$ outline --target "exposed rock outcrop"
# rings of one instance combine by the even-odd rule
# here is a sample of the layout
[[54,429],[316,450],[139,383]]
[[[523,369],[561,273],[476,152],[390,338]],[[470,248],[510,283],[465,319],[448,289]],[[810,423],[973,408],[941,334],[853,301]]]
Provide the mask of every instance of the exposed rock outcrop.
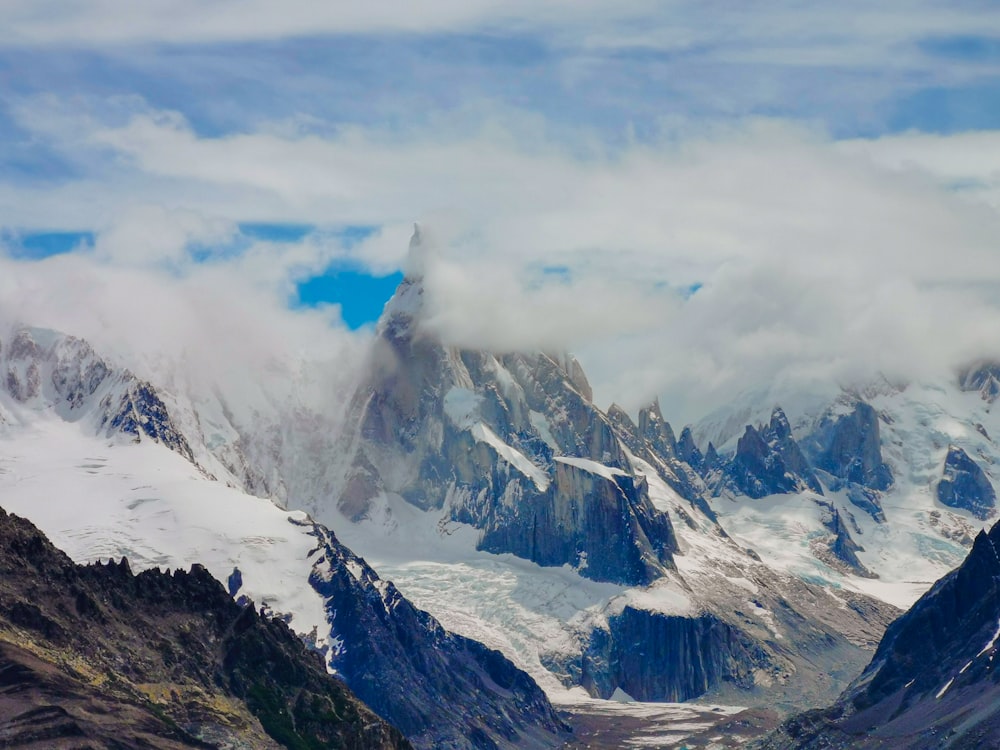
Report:
[[992,403],[1000,396],[1000,362],[993,360],[981,360],[970,365],[959,372],[959,386],[966,391],[978,391],[985,402]]
[[853,538],[840,510],[831,502],[817,501],[823,512],[822,519],[823,525],[830,531],[829,538],[812,540],[817,557],[834,568],[866,578],[877,578],[878,576],[867,569],[855,553],[865,550]]
[[1000,524],[988,533],[980,532],[966,561],[956,570],[939,581],[915,605],[888,628],[869,666],[833,706],[793,717],[762,745],[770,750],[872,748],[928,750],[942,747],[967,748],[1000,747],[1000,693],[994,661],[1000,649]]
[[743,690],[753,689],[756,670],[770,670],[776,666],[769,653],[744,633],[709,613],[693,617],[682,617],[625,607],[622,612],[609,618],[608,629],[595,630],[584,653],[581,684],[594,694],[609,697],[619,688],[637,700],[679,702],[699,697],[726,681]]
[[478,642],[446,631],[433,617],[415,608],[390,582],[384,581],[362,560],[338,542],[331,532],[319,526],[312,526],[321,553],[309,582],[327,601],[327,613],[337,645],[329,655],[329,663],[361,699],[403,731],[416,747],[440,750],[464,750],[468,748],[558,747],[565,740],[565,729],[543,692],[528,675],[513,665],[506,657]]
[[320,656],[307,648],[280,620],[270,619],[232,600],[219,582],[200,566],[168,574],[153,570],[133,575],[126,562],[78,566],[58,550],[29,522],[0,510],[0,672],[5,688],[0,694],[0,743],[5,747],[230,748],[407,748],[410,743],[356,698],[344,684],[328,675]]
[[120,434],[131,436],[136,441],[147,438],[163,444],[194,463],[194,456],[190,445],[172,418],[166,405],[153,386],[126,369],[115,368],[100,356],[83,340],[44,329],[18,328],[13,333],[9,346],[0,350],[0,366],[6,369],[5,390],[14,400],[22,404],[42,402],[69,421],[92,419],[96,428],[109,435]]
[[944,464],[942,477],[936,487],[937,496],[940,502],[946,506],[966,510],[978,518],[984,520],[995,514],[996,502],[996,492],[991,482],[982,469],[962,448],[952,445],[948,450]]
[[873,407],[864,401],[856,400],[851,411],[844,413],[826,414],[805,442],[805,451],[814,466],[841,480],[877,491],[887,490],[893,483],[891,468],[883,461],[878,415]]
[[729,460],[723,461],[716,453],[711,443],[705,456],[701,457],[689,431],[683,441],[685,445],[683,452],[697,462],[706,481],[716,495],[724,490],[754,498],[809,490],[823,495],[823,489],[813,469],[793,435],[790,425],[782,409],[776,405],[768,423],[759,426],[747,425],[743,434],[737,442],[735,452]]
[[[347,436],[342,447],[349,460],[336,502],[339,513],[357,522],[377,516],[386,495],[398,495],[417,507],[445,511],[450,518],[482,529],[479,548],[493,552],[509,552],[544,565],[571,565],[590,579],[645,585],[670,569],[676,542],[669,518],[653,509],[644,483],[633,477],[627,449],[611,419],[592,404],[590,388],[578,363],[567,355],[511,353],[501,354],[445,346],[422,328],[423,287],[420,277],[406,277],[383,313],[367,373],[350,406]],[[650,437],[668,449],[672,438],[658,413],[649,410],[643,423]],[[334,521],[331,506],[319,502],[309,510],[320,520]]]
[[679,458],[693,468],[696,472],[701,472],[705,461],[704,457],[696,443],[690,426],[685,426],[682,430],[681,434],[678,440],[677,451]]

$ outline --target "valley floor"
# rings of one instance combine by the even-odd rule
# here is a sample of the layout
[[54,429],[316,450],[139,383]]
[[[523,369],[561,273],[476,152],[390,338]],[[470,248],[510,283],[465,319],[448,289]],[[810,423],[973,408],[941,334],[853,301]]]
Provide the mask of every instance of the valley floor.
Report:
[[779,717],[774,711],[692,703],[627,703],[611,701],[581,699],[556,705],[561,716],[573,729],[573,738],[563,746],[564,750],[658,750],[730,750],[743,747],[751,740],[761,736],[778,725]]

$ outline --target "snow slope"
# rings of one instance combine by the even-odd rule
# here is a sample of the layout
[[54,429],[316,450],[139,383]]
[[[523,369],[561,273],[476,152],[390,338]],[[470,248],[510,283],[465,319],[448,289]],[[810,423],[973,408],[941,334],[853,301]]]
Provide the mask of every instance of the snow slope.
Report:
[[[893,384],[883,381],[841,391],[834,397],[791,395],[787,401],[798,404],[801,411],[787,411],[797,439],[809,434],[823,415],[845,410],[852,399],[863,398],[879,413],[882,454],[893,473],[893,485],[878,498],[886,518],[881,523],[852,501],[845,490],[831,491],[827,482],[824,498],[808,492],[771,496],[757,500],[725,493],[710,500],[725,529],[744,545],[754,549],[772,566],[806,580],[862,591],[904,609],[913,603],[930,585],[962,562],[978,530],[991,526],[997,516],[982,521],[968,511],[943,505],[935,494],[949,446],[961,447],[985,472],[993,486],[1000,488],[1000,449],[993,437],[1000,435],[1000,413],[976,391],[963,391],[957,378],[950,382]],[[816,556],[813,540],[829,532],[824,528],[822,502],[832,504],[846,520],[852,539],[863,548],[856,554],[866,568],[879,576],[873,580],[834,571]],[[704,435],[714,434],[724,447],[732,447],[735,434],[720,427],[738,422],[719,410],[697,430]],[[748,423],[762,423],[774,403],[761,405],[752,414],[747,406],[733,405],[730,414],[745,417]]]
[[131,443],[94,436],[85,425],[67,422],[54,415],[42,413],[33,422],[0,433],[0,501],[6,510],[30,519],[78,563],[126,556],[135,570],[156,567],[164,569],[185,568],[198,561],[224,583],[237,567],[243,578],[239,592],[279,613],[291,615],[290,625],[301,634],[313,633],[319,646],[329,640],[323,601],[308,583],[316,544],[303,512],[285,512],[270,502],[211,480],[181,456],[151,441]]

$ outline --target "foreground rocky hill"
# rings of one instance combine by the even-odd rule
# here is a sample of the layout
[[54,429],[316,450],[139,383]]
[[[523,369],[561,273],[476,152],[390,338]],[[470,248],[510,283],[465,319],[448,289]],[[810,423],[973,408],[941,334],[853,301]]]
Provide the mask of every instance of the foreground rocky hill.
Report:
[[102,747],[111,748],[318,748],[399,749],[411,747],[401,733],[379,718],[341,682],[329,676],[319,655],[307,648],[280,620],[264,617],[249,604],[238,605],[209,573],[199,566],[169,574],[153,570],[134,575],[126,562],[78,566],[53,546],[31,522],[0,511],[0,746],[16,748]]
[[[210,414],[193,412],[191,402],[153,387],[96,353],[86,342],[47,330],[19,328],[0,342],[0,369],[9,375],[0,386],[0,483],[7,507],[32,519],[78,562],[127,556],[136,569],[204,565],[216,580],[227,582],[231,595],[254,599],[322,653],[327,666],[384,719],[400,729],[417,748],[492,748],[530,745],[549,747],[561,745],[564,729],[539,686],[500,653],[444,629],[434,618],[417,609],[331,533],[299,512],[288,512],[232,487],[250,475],[238,453],[223,448],[217,458],[206,448],[222,429]],[[229,475],[225,464],[235,456],[239,472]]]
[[983,748],[1000,746],[1000,676],[996,661],[1000,645],[1000,523],[988,533],[980,532],[965,563],[938,583],[888,629],[870,665],[832,707],[804,713],[789,720],[761,746],[770,750],[798,750],[856,748],[910,749],[951,748]]

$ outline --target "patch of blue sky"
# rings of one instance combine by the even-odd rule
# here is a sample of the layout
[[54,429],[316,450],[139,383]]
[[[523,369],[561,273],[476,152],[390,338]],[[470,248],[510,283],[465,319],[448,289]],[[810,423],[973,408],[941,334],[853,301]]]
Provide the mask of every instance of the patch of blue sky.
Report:
[[994,129],[1000,128],[1000,76],[993,79],[962,86],[944,87],[927,87],[913,92],[897,101],[888,120],[886,129],[890,132],[914,130],[945,135],[968,131]]
[[237,225],[240,233],[245,239],[279,243],[292,243],[299,242],[309,235],[316,231],[315,225],[307,224],[284,223],[242,222]]
[[[332,265],[322,273],[298,283],[293,306],[315,307],[324,304],[340,304],[343,319],[350,328],[356,329],[377,320],[384,306],[404,277],[401,271],[377,276],[354,263],[344,262]],[[10,257],[22,260],[39,260],[56,255],[92,249],[97,238],[93,231],[6,231],[0,235],[0,245]],[[285,242],[292,243],[301,241],[317,230],[312,224],[242,223],[237,236],[227,245],[193,245],[187,249],[195,262],[207,262],[241,253],[253,241]],[[371,235],[378,228],[367,226],[346,226],[322,231],[328,236],[337,237],[347,248]]]
[[927,54],[945,59],[969,62],[979,62],[1000,63],[1000,36],[981,36],[960,35],[956,36],[937,36],[926,38],[919,43],[919,47]]
[[0,235],[0,240],[11,257],[23,260],[39,260],[56,255],[93,248],[95,238],[94,233],[89,231],[45,231],[41,232],[6,232]]
[[342,318],[348,327],[356,330],[377,320],[385,304],[392,296],[396,288],[403,279],[403,273],[397,272],[382,276],[374,275],[362,269],[342,264],[334,264],[323,274],[299,283],[297,287],[297,298],[292,305],[304,307],[314,307],[324,304],[340,304]]
[[681,291],[682,296],[686,299],[690,298],[692,296],[700,290],[704,285],[700,282],[696,282],[682,288]]
[[546,280],[555,281],[562,283],[568,283],[572,280],[573,274],[569,266],[565,265],[549,265],[541,267],[541,273]]

